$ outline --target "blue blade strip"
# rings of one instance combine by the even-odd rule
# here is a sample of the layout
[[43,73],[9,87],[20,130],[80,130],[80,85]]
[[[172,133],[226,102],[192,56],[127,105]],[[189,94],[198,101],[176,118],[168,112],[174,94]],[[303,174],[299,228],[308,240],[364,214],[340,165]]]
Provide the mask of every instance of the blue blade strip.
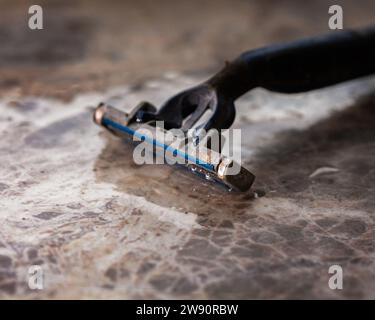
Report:
[[[111,127],[118,130],[128,134],[132,136],[135,136],[141,140],[145,141],[150,144],[164,149],[170,151],[172,146],[167,145],[147,136],[136,131],[126,126],[122,125],[107,118],[103,118],[102,123],[106,126]],[[207,170],[214,171],[214,165],[213,165],[193,156],[190,155],[178,149],[173,149],[173,155],[176,155],[197,165],[203,167]]]

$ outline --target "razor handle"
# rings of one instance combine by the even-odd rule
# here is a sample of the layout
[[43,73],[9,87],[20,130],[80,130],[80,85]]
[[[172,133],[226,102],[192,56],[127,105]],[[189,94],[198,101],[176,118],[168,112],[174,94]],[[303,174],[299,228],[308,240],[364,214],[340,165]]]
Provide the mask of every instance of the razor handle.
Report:
[[273,91],[284,93],[296,93],[321,88],[375,73],[375,26],[366,29],[354,31],[333,31],[327,35],[309,38],[285,44],[274,45],[246,52],[230,63],[217,74],[207,81],[207,84],[229,99],[233,101],[251,89],[261,87]]

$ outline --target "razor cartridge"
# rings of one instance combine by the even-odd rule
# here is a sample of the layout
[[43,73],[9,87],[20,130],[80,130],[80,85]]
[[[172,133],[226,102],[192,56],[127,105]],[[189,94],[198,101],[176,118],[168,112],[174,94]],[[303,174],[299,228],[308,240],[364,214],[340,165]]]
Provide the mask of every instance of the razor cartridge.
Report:
[[182,165],[191,170],[194,174],[206,179],[226,186],[229,190],[246,191],[250,188],[255,178],[255,176],[235,161],[221,154],[219,150],[214,150],[210,144],[210,140],[208,135],[198,143],[195,136],[190,137],[174,130],[164,128],[164,122],[152,118],[148,120],[146,114],[151,114],[156,112],[156,108],[148,102],[142,102],[129,113],[125,113],[109,105],[102,103],[95,109],[93,117],[95,123],[104,127],[112,133],[135,144],[145,143],[151,145],[154,154],[165,159],[164,163],[171,164]]

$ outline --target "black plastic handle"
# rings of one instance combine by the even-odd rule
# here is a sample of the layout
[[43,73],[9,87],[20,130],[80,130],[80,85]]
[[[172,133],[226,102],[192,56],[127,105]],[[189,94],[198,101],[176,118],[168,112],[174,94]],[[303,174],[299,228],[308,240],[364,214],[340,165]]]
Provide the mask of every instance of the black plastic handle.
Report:
[[294,93],[307,91],[331,85],[375,73],[375,26],[366,29],[354,31],[333,31],[327,35],[305,39],[285,44],[275,45],[246,52],[242,54],[217,74],[206,82],[216,89],[218,93],[234,100],[255,87],[262,87],[274,91],[286,93]]

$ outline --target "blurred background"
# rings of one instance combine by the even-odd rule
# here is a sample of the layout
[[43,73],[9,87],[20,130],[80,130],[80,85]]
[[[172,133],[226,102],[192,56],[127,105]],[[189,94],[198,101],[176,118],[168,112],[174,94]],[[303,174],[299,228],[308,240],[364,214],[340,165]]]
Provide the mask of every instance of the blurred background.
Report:
[[51,96],[68,100],[77,93],[92,90],[102,90],[113,85],[128,84],[135,85],[146,78],[156,77],[162,73],[173,71],[190,73],[216,70],[243,51],[276,42],[328,32],[328,7],[333,4],[342,5],[344,10],[344,28],[359,27],[374,23],[375,0],[346,1],[254,0],[196,0],[161,0],[157,1],[145,0],[130,1],[110,0],[106,1],[92,0],[54,0],[37,2],[44,10],[44,30],[30,30],[27,25],[29,16],[28,9],[36,1],[23,1],[1,0],[0,5],[0,94],[12,92],[24,95]]

